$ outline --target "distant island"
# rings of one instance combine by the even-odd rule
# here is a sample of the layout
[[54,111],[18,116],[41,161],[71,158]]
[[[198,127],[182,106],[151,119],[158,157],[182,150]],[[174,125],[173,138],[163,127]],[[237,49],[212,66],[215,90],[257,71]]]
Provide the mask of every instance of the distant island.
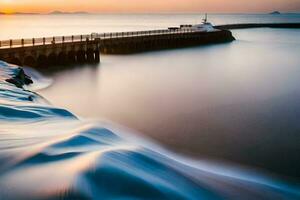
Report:
[[41,13],[32,13],[20,12],[8,13],[0,12],[0,15],[37,15]]
[[268,14],[274,15],[277,15],[282,14],[278,11],[274,11]]
[[75,14],[90,14],[87,12],[82,11],[72,12],[68,12],[58,11],[54,11],[47,14],[52,15],[63,15],[68,14],[66,15]]
[[[67,15],[82,14],[92,14],[87,12],[82,11],[72,12],[55,11],[54,11],[52,12],[44,14],[47,15]],[[16,12],[10,13],[0,12],[0,15],[45,15],[41,13],[34,13],[20,12]]]
[[17,15],[37,15],[41,13],[30,13],[20,12],[16,12],[12,14]]

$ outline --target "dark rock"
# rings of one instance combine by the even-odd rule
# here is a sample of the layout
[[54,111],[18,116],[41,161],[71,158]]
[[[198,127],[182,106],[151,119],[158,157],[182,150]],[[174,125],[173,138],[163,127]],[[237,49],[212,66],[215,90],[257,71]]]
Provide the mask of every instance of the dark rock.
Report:
[[8,78],[10,79],[6,79],[6,82],[13,84],[17,87],[20,88],[22,88],[23,84],[24,85],[19,79],[13,78]]
[[28,98],[29,101],[33,101],[34,100],[34,96],[30,95]]
[[27,75],[25,73],[23,69],[19,67],[17,70],[18,70],[15,76],[11,77],[13,78],[6,79],[6,82],[13,84],[17,87],[21,88],[25,85],[28,85],[33,83],[32,79]]
[[275,11],[270,13],[272,15],[276,15],[281,14],[279,11]]

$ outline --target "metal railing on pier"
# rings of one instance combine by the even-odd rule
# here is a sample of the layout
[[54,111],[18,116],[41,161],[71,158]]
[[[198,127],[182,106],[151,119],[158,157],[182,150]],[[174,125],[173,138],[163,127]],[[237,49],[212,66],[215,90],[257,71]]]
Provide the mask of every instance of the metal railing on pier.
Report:
[[23,47],[43,45],[57,44],[77,42],[92,41],[96,39],[100,39],[100,40],[104,39],[121,38],[133,37],[144,36],[156,35],[175,34],[181,34],[194,32],[198,32],[197,30],[189,29],[166,29],[162,30],[139,31],[127,32],[122,32],[100,33],[94,33],[86,35],[80,35],[62,36],[46,37],[40,38],[20,39],[0,40],[0,49],[14,48]]

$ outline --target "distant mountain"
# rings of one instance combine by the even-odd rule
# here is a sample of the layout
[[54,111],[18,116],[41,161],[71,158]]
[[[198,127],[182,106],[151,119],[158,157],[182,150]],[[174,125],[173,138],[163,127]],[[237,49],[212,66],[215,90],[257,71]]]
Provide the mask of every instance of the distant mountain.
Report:
[[275,15],[282,14],[278,11],[274,11],[268,14],[270,14]]
[[40,13],[28,13],[20,12],[16,12],[12,14],[19,15],[37,15]]
[[[74,12],[66,12],[58,11],[54,11],[47,14],[52,15],[64,15],[79,14],[90,14],[90,13],[82,11]],[[42,13],[34,13],[20,12],[8,13],[0,12],[0,15],[38,15]]]
[[37,15],[40,13],[29,13],[21,12],[7,13],[0,12],[0,15]]
[[73,14],[90,14],[87,12],[82,11],[74,12],[68,12],[58,11],[54,11],[47,14],[52,15],[63,15],[68,14],[66,15]]

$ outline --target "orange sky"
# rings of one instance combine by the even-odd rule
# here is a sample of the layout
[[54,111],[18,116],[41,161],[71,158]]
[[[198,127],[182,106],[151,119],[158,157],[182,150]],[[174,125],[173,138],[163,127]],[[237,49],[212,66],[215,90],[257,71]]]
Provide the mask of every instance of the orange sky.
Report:
[[35,12],[46,13],[54,10],[69,11],[80,11],[108,13],[112,12],[116,13],[120,12],[124,13],[157,12],[219,12],[223,13],[232,12],[268,12],[278,10],[285,12],[293,12],[300,11],[300,0],[0,0],[0,11],[5,12]]

